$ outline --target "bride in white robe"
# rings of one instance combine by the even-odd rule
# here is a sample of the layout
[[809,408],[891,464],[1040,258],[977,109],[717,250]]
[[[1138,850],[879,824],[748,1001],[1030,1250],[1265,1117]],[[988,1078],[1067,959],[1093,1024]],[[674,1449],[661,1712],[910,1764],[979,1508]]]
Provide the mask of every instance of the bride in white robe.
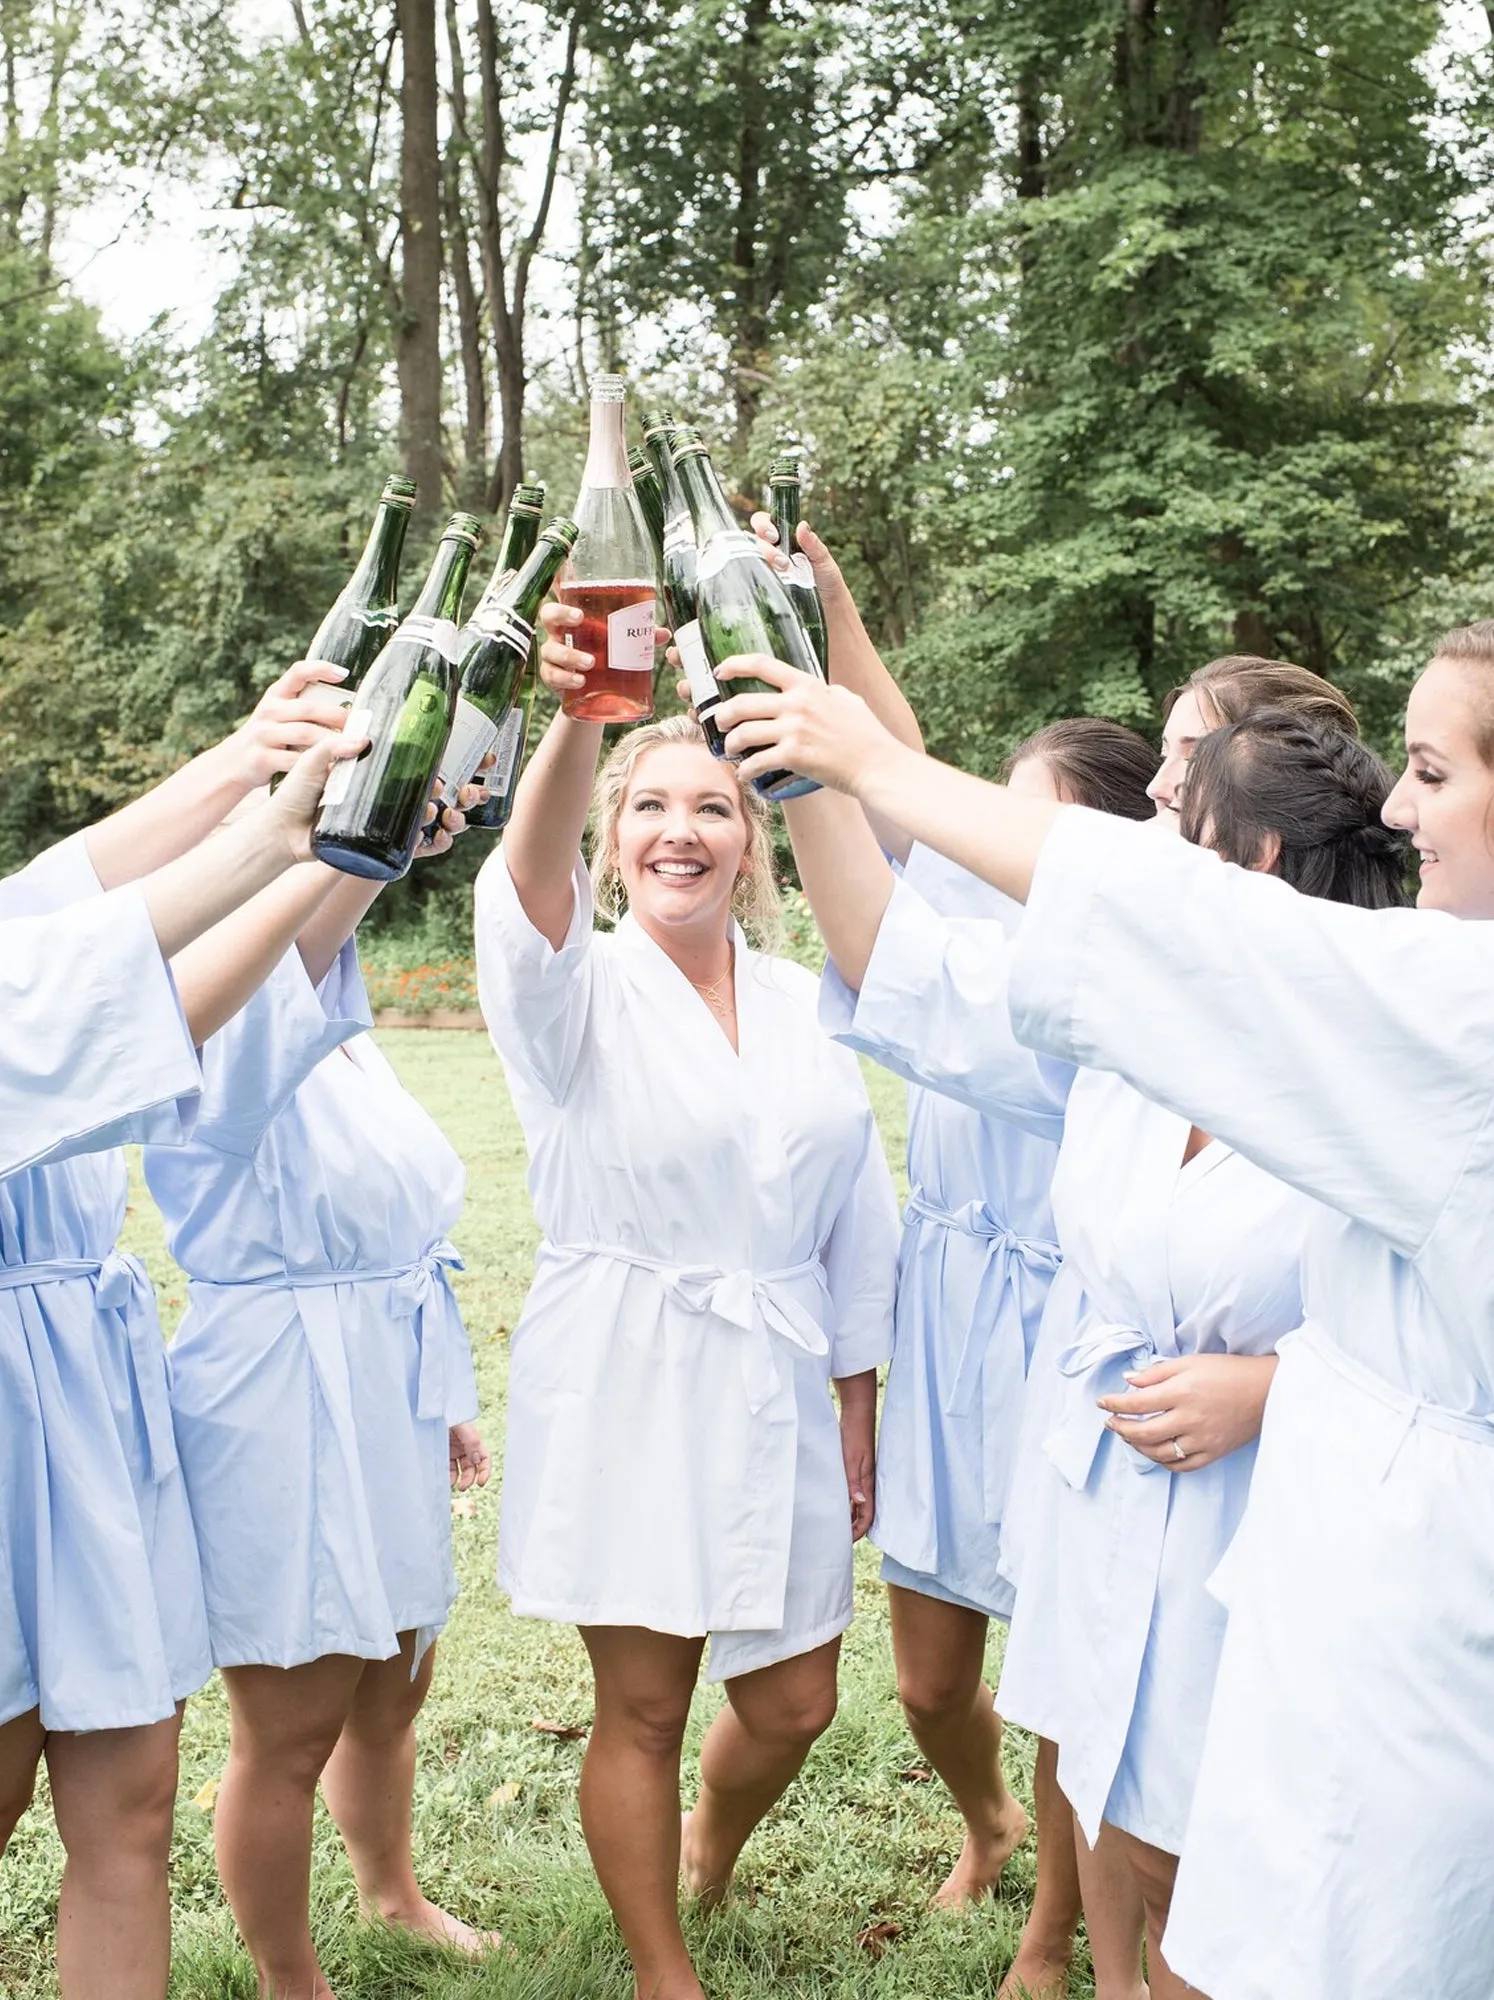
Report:
[[[519,1613],[578,1622],[597,1673],[597,1711],[582,1783],[583,1828],[645,1993],[682,2000],[702,1994],[677,1925],[679,1745],[705,1640],[729,1699],[703,1745],[701,1794],[684,1834],[686,1883],[709,1898],[724,1895],[739,1849],[833,1715],[837,1640],[851,1617],[851,1542],[871,1521],[875,1369],[889,1354],[897,1233],[893,1188],[856,1062],[820,1034],[813,975],[750,948],[732,908],[776,909],[763,811],[684,719],[636,732],[619,746],[598,787],[597,872],[624,888],[630,912],[611,935],[596,933],[579,849],[602,730],[559,716],[530,764],[504,844],[478,878],[477,933],[481,1001],[531,1147],[531,1191],[546,1238],[513,1344],[499,1576]],[[547,676],[564,685],[578,656],[551,645]]]

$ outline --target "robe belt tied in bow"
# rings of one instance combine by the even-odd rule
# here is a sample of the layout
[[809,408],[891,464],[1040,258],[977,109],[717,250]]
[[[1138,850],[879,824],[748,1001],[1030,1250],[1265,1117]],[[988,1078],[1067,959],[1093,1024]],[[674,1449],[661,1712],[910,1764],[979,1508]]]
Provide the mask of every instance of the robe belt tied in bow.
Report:
[[[1071,1343],[1057,1355],[1055,1366],[1069,1381],[1064,1418],[1042,1443],[1044,1452],[1075,1491],[1087,1485],[1099,1447],[1108,1427],[1106,1413],[1097,1407],[1099,1395],[1125,1391],[1125,1370],[1147,1367],[1159,1357],[1150,1336],[1136,1327],[1091,1317],[1084,1320]],[[1126,1456],[1138,1473],[1157,1471],[1156,1463],[1131,1449]]]
[[0,1292],[54,1283],[94,1281],[94,1305],[101,1310],[117,1310],[121,1315],[129,1345],[131,1365],[145,1429],[151,1480],[158,1485],[178,1467],[169,1396],[169,1365],[155,1306],[153,1287],[143,1264],[133,1255],[114,1248],[102,1259],[53,1259],[0,1267]]
[[[946,1416],[967,1417],[981,1401],[985,1418],[982,1475],[983,1513],[987,1523],[998,1526],[1004,1511],[1015,1431],[1026,1375],[1024,1278],[1033,1275],[1049,1278],[1061,1268],[1061,1253],[1057,1243],[1023,1236],[1011,1229],[984,1201],[971,1200],[954,1209],[943,1207],[915,1186],[904,1209],[903,1222],[924,1221],[985,1242],[987,1255],[974,1307],[942,1406]],[[999,1315],[1001,1293],[1009,1286],[1015,1294],[1018,1316],[1013,1339],[996,1352],[990,1338]],[[936,1567],[937,1532],[930,1492],[923,1536],[930,1572]]]
[[773,1347],[775,1337],[816,1359],[829,1353],[828,1339],[820,1322],[793,1294],[791,1287],[808,1279],[815,1282],[828,1305],[824,1268],[817,1259],[762,1274],[745,1268],[729,1271],[709,1266],[685,1266],[618,1246],[587,1243],[549,1246],[561,1256],[595,1255],[656,1274],[668,1294],[688,1312],[710,1316],[736,1329],[743,1336],[740,1367],[750,1414],[757,1416],[784,1386]]
[[[451,1369],[458,1339],[467,1349],[447,1273],[465,1266],[454,1246],[443,1237],[409,1265],[277,1272],[225,1282],[193,1280],[193,1286],[207,1292],[245,1289],[289,1291],[294,1297],[342,1466],[341,1476],[352,1504],[326,1521],[333,1558],[351,1605],[383,1605],[383,1620],[392,1626],[366,1502],[347,1356],[334,1292],[340,1286],[388,1285],[395,1316],[414,1320],[419,1352],[416,1416],[420,1419],[450,1425]],[[422,1629],[416,1641],[416,1667],[432,1635]],[[436,1324],[430,1324],[426,1308],[440,1308]]]

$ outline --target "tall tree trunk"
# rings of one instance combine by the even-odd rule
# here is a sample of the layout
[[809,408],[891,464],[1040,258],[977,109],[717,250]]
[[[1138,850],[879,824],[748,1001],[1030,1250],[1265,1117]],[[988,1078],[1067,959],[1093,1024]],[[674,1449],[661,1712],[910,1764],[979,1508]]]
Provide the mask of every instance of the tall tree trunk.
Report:
[[402,48],[401,99],[401,312],[396,328],[395,348],[400,402],[400,434],[406,472],[418,482],[420,512],[438,511],[443,501],[441,318],[441,166],[439,148],[435,0],[397,0],[397,21]]
[[540,195],[528,231],[518,239],[510,259],[506,246],[501,200],[501,178],[508,155],[497,38],[491,0],[477,0],[477,35],[482,132],[474,163],[479,192],[478,223],[484,285],[496,364],[501,441],[488,483],[489,509],[500,512],[524,475],[523,417],[526,392],[525,321],[530,270],[547,228],[559,168],[565,122],[576,84],[581,28],[588,13],[588,0],[578,0],[570,9],[565,53],[556,91]]
[[464,58],[455,0],[446,0],[446,22],[451,70],[452,130],[446,153],[443,187],[446,256],[453,283],[464,390],[463,463],[457,484],[461,504],[478,511],[485,505],[488,440],[488,387],[481,324],[481,300],[473,278],[464,194],[463,163],[469,144]]
[[741,41],[740,120],[736,174],[737,190],[732,253],[734,331],[730,361],[736,418],[736,452],[745,461],[750,433],[760,405],[767,340],[767,324],[760,271],[761,189],[761,70],[764,35],[772,17],[771,0],[748,0]]

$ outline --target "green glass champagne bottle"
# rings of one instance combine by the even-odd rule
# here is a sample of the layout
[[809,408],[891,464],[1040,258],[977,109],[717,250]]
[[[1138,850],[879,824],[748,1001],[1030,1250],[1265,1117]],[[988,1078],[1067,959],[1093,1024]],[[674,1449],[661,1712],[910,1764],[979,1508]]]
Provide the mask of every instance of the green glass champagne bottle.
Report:
[[[538,611],[579,531],[574,520],[558,519],[548,523],[524,565],[495,593],[489,592],[461,636],[459,690],[452,730],[440,766],[439,780],[444,805],[457,806],[461,789],[471,782],[488,751],[496,750],[502,726],[519,703],[534,649]],[[494,766],[491,776],[501,784],[508,778]]]
[[371,739],[369,749],[358,758],[335,765],[327,781],[311,843],[315,857],[343,871],[377,880],[397,879],[410,865],[450,729],[457,693],[458,624],[465,581],[482,530],[476,517],[463,513],[450,517],[420,598],[367,673],[345,727]]
[[[706,655],[696,608],[695,585],[697,554],[695,513],[673,456],[673,441],[680,436],[699,441],[699,431],[676,426],[670,417],[650,417],[646,434],[665,490],[667,522],[662,576],[666,612],[697,717],[713,754],[724,757],[724,741],[712,713],[722,698]],[[698,502],[703,517],[715,524],[736,520],[706,461]]]
[[824,671],[828,677],[828,645],[823,609],[809,559],[798,549],[797,532],[800,519],[801,486],[798,456],[783,454],[775,458],[770,469],[770,497],[772,517],[779,535],[779,546],[789,558],[789,570],[783,579]]
[[[464,654],[471,629],[490,599],[496,597],[532,553],[542,519],[546,488],[541,481],[530,479],[517,486],[504,526],[497,562],[484,595],[461,637],[460,649]],[[493,769],[486,775],[487,798],[466,811],[467,830],[499,832],[506,823],[507,813],[499,816],[502,802],[492,784]],[[532,707],[533,695],[531,690],[525,698]],[[537,646],[531,654],[531,664],[535,661]]]
[[322,622],[305,654],[305,658],[347,668],[347,678],[338,690],[350,698],[398,625],[398,573],[405,534],[416,496],[416,482],[401,476],[388,477],[368,539],[354,572]]
[[[765,559],[756,536],[740,527],[720,486],[698,431],[677,430],[672,452],[695,526],[698,549],[695,578],[695,606],[705,660],[719,697],[714,674],[728,657],[761,652],[823,681],[824,671],[782,579]],[[752,781],[760,795],[776,801],[800,796],[819,788],[817,782],[786,770],[773,770]],[[748,678],[729,682],[730,695],[762,688],[764,684]]]
[[628,461],[635,492],[657,550],[662,550],[664,522],[663,509],[663,496],[656,471],[645,451],[637,446],[628,451]]

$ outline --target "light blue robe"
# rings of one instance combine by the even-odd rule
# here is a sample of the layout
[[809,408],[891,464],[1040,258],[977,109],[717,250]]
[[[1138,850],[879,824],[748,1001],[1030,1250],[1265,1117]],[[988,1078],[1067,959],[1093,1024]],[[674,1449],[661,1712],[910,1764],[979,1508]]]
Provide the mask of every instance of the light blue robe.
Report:
[[1063,1059],[1111,1070],[1324,1205],[1310,1232],[1304,1272],[1306,1326],[1282,1343],[1245,1519],[1216,1582],[1230,1615],[1165,1947],[1174,1970],[1216,2000],[1377,2000],[1403,1983],[1440,2000],[1487,2000],[1494,1987],[1494,948],[1494,927],[1416,911],[1366,912],[1300,897],[1277,880],[1226,866],[1210,854],[1073,808],[1047,840],[1017,948],[1012,1018],[1023,1037]]
[[23,871],[0,881],[0,1176],[43,1161],[150,1139],[172,1144],[190,1126],[201,1076],[195,1051],[138,886],[103,893],[80,835],[51,848]]
[[[151,1286],[139,1262],[115,1249],[128,1195],[125,1161],[112,1140],[180,1133],[194,1110],[199,1066],[138,893],[102,891],[80,838],[60,844],[0,885],[0,945],[6,953],[3,996],[5,1149],[10,1161],[36,1160],[0,1182],[0,1724],[39,1706],[44,1727],[82,1732],[163,1721],[211,1672],[198,1559],[172,1432],[166,1354]],[[36,939],[66,923],[46,964],[27,957]],[[92,951],[65,979],[54,976],[84,944]]]
[[203,1107],[190,1145],[146,1151],[147,1178],[165,1219],[171,1251],[189,1277],[189,1307],[173,1348],[173,1411],[200,1545],[214,1660],[217,1665],[298,1665],[335,1652],[373,1660],[394,1655],[400,1632],[417,1631],[422,1646],[444,1623],[456,1591],[450,1544],[448,1425],[477,1415],[470,1349],[446,1273],[458,1260],[446,1236],[461,1211],[466,1175],[454,1150],[376,1050],[352,944],[316,990],[293,949],[245,1009],[205,1046]]
[[915,844],[889,905],[858,996],[827,966],[822,985],[820,1020],[834,1037],[909,1079],[907,1164],[910,1189],[899,1256],[895,1334],[879,1429],[876,1517],[870,1537],[883,1552],[883,1580],[1002,1618],[1010,1617],[1014,1587],[1000,1572],[1001,1536],[1032,1349],[1058,1259],[1049,1195],[1068,1077],[1054,1064],[1045,1077],[1031,1052],[1012,1046],[1010,1068],[1023,1079],[1002,1098],[1009,1113],[1019,1096],[1026,1125],[983,1113],[917,1081],[931,1072],[944,1081],[964,1039],[963,991],[949,1008],[943,918],[984,919],[1014,929],[1021,908],[929,849]]
[[1059,1782],[1091,1844],[1102,1819],[1169,1853],[1181,1852],[1211,1700],[1225,1618],[1206,1583],[1230,1545],[1247,1501],[1256,1449],[1250,1444],[1205,1467],[1175,1473],[1138,1453],[1106,1427],[1096,1399],[1126,1390],[1125,1372],[1192,1353],[1266,1354],[1301,1322],[1300,1257],[1315,1205],[1215,1140],[1184,1165],[1190,1122],[1142,1098],[1120,1079],[1085,1070],[1074,1083],[1053,1194],[1066,1280],[1082,1290],[1082,1315],[1045,1328],[1040,1349],[1047,1393],[1024,1430],[1015,1476],[1023,1494],[1017,1600],[997,1698],[1002,1715],[1059,1744]]

